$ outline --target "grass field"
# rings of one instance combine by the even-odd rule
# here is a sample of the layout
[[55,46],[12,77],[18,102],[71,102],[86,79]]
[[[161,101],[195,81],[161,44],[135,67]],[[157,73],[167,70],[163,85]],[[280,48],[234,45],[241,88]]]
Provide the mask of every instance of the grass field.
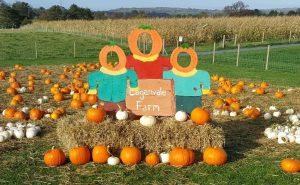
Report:
[[[300,184],[300,174],[286,174],[280,168],[280,162],[283,158],[291,157],[300,159],[300,146],[294,144],[278,145],[276,141],[267,140],[263,134],[264,129],[274,123],[283,123],[287,117],[275,119],[271,121],[266,121],[262,118],[257,120],[249,120],[241,115],[235,118],[213,117],[213,122],[224,129],[226,141],[225,149],[229,157],[228,163],[220,167],[209,166],[198,160],[195,165],[185,168],[176,168],[164,165],[151,168],[143,164],[132,167],[119,166],[113,167],[106,165],[97,165],[93,163],[77,167],[69,163],[61,167],[55,168],[48,168],[43,163],[43,153],[53,146],[61,146],[57,141],[56,130],[56,122],[46,119],[37,122],[42,128],[42,136],[32,140],[25,139],[20,141],[14,140],[4,143],[0,143],[0,158],[2,166],[0,170],[0,184],[7,184],[247,184],[251,185],[256,184],[288,185]],[[21,83],[27,83],[25,78],[29,73],[37,76],[37,90],[35,94],[24,93],[25,104],[32,107],[37,106],[34,100],[48,92],[43,88],[42,84],[44,77],[40,76],[39,69],[45,67],[53,72],[52,77],[55,83],[60,82],[56,77],[63,72],[63,66],[75,63],[90,62],[97,63],[97,52],[106,43],[93,37],[83,37],[54,33],[38,33],[22,32],[20,33],[0,33],[0,53],[3,54],[3,45],[7,46],[5,52],[10,59],[0,60],[0,68],[11,72],[15,63],[26,65],[25,69],[17,72]],[[295,110],[300,111],[299,89],[287,93],[287,97],[280,100],[273,99],[273,94],[277,87],[284,87],[285,91],[288,87],[300,87],[299,74],[281,71],[277,72],[258,69],[254,67],[238,67],[226,64],[212,64],[205,61],[199,64],[199,68],[208,70],[212,74],[222,75],[233,80],[243,79],[248,83],[253,81],[258,82],[265,80],[271,84],[268,95],[262,96],[255,96],[249,89],[238,96],[243,106],[250,105],[259,107],[266,112],[270,105],[277,105],[282,111],[292,106]],[[9,105],[10,98],[6,94],[6,88],[10,85],[5,82],[0,82],[0,111]],[[36,39],[46,47],[59,48],[54,51],[43,49],[38,59],[34,59],[34,50],[29,43]],[[78,58],[72,58],[72,44],[75,40],[85,46],[78,52],[89,53],[86,57]],[[51,101],[42,108],[53,108],[59,106],[68,106],[71,98],[67,96],[67,100],[60,104]],[[213,101],[216,96],[203,98],[204,105],[212,110]],[[15,48],[23,52],[30,51],[26,59],[22,59],[10,48]],[[0,116],[0,125],[9,122]],[[286,51],[292,56],[296,55],[296,50]],[[86,73],[81,79],[86,80]],[[186,63],[184,56],[181,62]],[[254,57],[258,55],[249,53]],[[212,88],[216,88],[215,82]],[[74,113],[68,110],[68,114]],[[234,56],[229,60],[234,60]]]

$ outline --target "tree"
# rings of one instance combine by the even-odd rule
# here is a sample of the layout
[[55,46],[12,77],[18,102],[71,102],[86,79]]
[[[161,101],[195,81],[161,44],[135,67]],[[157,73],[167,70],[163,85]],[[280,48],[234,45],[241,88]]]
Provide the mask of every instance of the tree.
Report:
[[300,8],[297,9],[297,14],[300,15]]
[[271,10],[268,15],[271,16],[275,16],[279,15],[278,11],[276,10]]
[[48,9],[43,13],[40,16],[41,19],[47,20],[51,21],[49,20],[64,20],[66,16],[66,9],[60,6],[56,5],[53,6]]
[[18,12],[10,7],[11,6],[6,5],[2,0],[0,3],[0,27],[3,28],[16,28],[20,27],[22,20],[22,19]]
[[289,16],[293,16],[297,15],[297,12],[293,10],[290,11],[286,14]]
[[98,20],[101,19],[106,19],[107,18],[105,13],[100,11],[94,12],[94,16],[93,14],[94,19]]
[[245,10],[247,10],[248,5],[244,4],[244,2],[243,1],[239,1],[234,3],[230,6],[226,6],[224,7],[224,11],[227,15],[232,16],[238,16],[242,15]]
[[12,8],[17,11],[18,11],[19,15],[24,19],[26,18],[28,19],[32,19],[33,17],[33,10],[28,3],[24,2],[20,2],[19,1],[15,2],[13,5],[12,3]]
[[91,10],[87,8],[86,9],[78,7],[77,5],[73,4],[72,4],[68,10],[67,13],[66,18],[69,19],[79,19],[90,20],[94,18]]

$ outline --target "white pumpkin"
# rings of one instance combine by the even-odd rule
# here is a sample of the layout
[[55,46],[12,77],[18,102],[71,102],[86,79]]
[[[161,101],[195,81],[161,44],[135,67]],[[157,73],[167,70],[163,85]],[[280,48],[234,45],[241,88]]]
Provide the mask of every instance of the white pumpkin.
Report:
[[281,116],[281,112],[279,111],[277,111],[273,113],[273,116],[278,118],[279,117]]
[[140,119],[140,124],[144,126],[150,127],[156,124],[156,118],[153,116],[142,116]]
[[252,89],[252,92],[255,93],[256,91],[256,89]]
[[289,118],[289,120],[293,123],[300,121],[299,120],[297,115],[290,115]]
[[34,127],[30,128],[27,128],[26,131],[26,137],[30,139],[35,137],[36,136],[38,132],[37,131]]
[[295,141],[295,143],[300,144],[300,135],[298,135],[294,138],[296,138]]
[[285,113],[289,115],[294,114],[294,110],[292,109],[287,109]]
[[5,137],[1,135],[0,136],[0,143],[4,142],[5,141],[6,141]]
[[269,139],[274,140],[272,139],[277,139],[278,136],[276,131],[273,131],[269,132],[267,136],[268,138]]
[[74,95],[74,93],[76,92],[72,91],[71,90],[70,95]]
[[42,98],[44,103],[50,102],[49,101],[49,97],[47,96],[43,96]]
[[265,121],[266,120],[270,120],[272,117],[273,116],[269,113],[265,113],[264,116]]
[[177,111],[179,112],[176,112],[175,116],[175,120],[181,122],[183,122],[187,120],[187,116],[186,112],[182,111]]
[[99,105],[95,104],[91,107],[94,108],[98,108],[98,106]]
[[5,131],[1,132],[0,131],[0,135],[2,135],[5,139],[6,140],[11,138],[11,136],[9,132]]
[[52,108],[48,108],[47,111],[47,113],[51,113],[55,110]]
[[264,132],[264,135],[267,136],[268,136],[269,133],[273,132],[272,128],[266,128]]
[[35,127],[35,125],[31,123],[29,123],[28,122],[27,127]]
[[44,118],[45,117],[46,118],[50,118],[52,116],[49,114],[45,114]]
[[14,130],[14,137],[18,139],[22,139],[25,135],[24,131],[21,129],[17,129],[19,130]]
[[19,89],[19,93],[25,93],[26,91],[26,87],[22,87]]
[[221,114],[223,116],[229,116],[229,111],[222,111]]
[[6,129],[2,126],[0,126],[0,132],[6,131],[4,130]]
[[12,130],[7,130],[7,132],[9,133],[9,137],[10,139],[13,135],[14,131]]
[[128,112],[126,111],[118,110],[116,114],[116,119],[121,121],[122,120],[127,120],[128,118]]
[[28,108],[30,107],[24,107],[20,110],[26,114],[28,114],[30,109]]
[[6,109],[2,111],[2,115],[5,116],[5,113]]
[[294,143],[296,139],[296,137],[292,134],[291,134],[287,135],[287,136],[290,143]]
[[297,115],[298,119],[300,119],[300,113],[295,114]]
[[213,115],[216,116],[220,115],[220,111],[216,109],[213,110]]
[[280,144],[284,144],[288,142],[288,138],[286,133],[284,132],[279,132],[278,135],[278,143]]
[[277,111],[277,107],[275,106],[270,106],[269,109],[271,111]]
[[162,154],[161,152],[159,156],[161,163],[165,164],[169,163],[169,153],[165,152],[162,152]]
[[236,117],[237,116],[237,112],[230,112],[230,116],[232,117]]
[[111,166],[118,165],[120,163],[120,159],[117,157],[112,156],[108,158],[107,163],[109,165],[113,165]]
[[43,104],[43,99],[41,98],[40,97],[37,101],[38,104]]
[[261,109],[260,108],[256,107],[256,108],[260,113]]

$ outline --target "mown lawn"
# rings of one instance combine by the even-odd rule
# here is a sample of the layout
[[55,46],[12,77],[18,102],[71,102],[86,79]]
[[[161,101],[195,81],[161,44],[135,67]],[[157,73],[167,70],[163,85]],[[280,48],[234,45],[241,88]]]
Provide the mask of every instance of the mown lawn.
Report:
[[[241,115],[235,118],[213,117],[213,122],[224,129],[226,141],[225,149],[228,155],[228,163],[220,167],[208,166],[198,159],[193,166],[185,168],[176,168],[165,165],[161,165],[151,168],[142,163],[134,167],[99,165],[92,163],[78,167],[72,165],[68,162],[63,166],[56,168],[47,168],[42,161],[44,152],[54,146],[61,146],[56,135],[56,122],[45,119],[37,122],[42,128],[42,135],[32,140],[24,139],[20,141],[14,140],[0,144],[0,159],[2,166],[0,170],[0,184],[7,184],[250,184],[279,184],[300,184],[300,174],[286,174],[280,168],[280,161],[287,157],[300,158],[300,146],[295,144],[278,145],[276,141],[267,140],[263,135],[264,129],[274,123],[283,123],[287,117],[266,121],[264,119],[248,120]],[[300,112],[300,93],[299,89],[287,93],[287,97],[281,100],[273,99],[273,93],[280,87],[285,89],[300,86],[300,80],[297,73],[266,71],[253,68],[237,68],[233,66],[218,64],[214,65],[204,62],[199,64],[199,68],[208,70],[212,74],[222,75],[234,81],[242,79],[248,83],[253,81],[258,82],[266,79],[271,85],[268,95],[260,97],[254,95],[248,90],[238,96],[243,106],[250,105],[261,107],[263,111],[267,111],[270,105],[277,105],[282,111],[290,107]],[[19,59],[10,59],[0,60],[0,67],[6,71],[13,71],[12,66],[16,63],[29,66],[17,73],[22,83],[26,83],[26,75],[32,74],[38,77],[37,83],[38,91],[34,94],[24,94],[25,104],[31,107],[37,106],[33,100],[38,98],[45,93],[50,94],[41,84],[43,80],[39,72],[40,67],[46,67],[54,73],[51,77],[57,83],[57,76],[62,73],[63,65],[82,62],[97,62],[97,56],[82,58],[77,58],[58,56],[54,54],[48,58],[46,54],[44,59],[31,59],[29,54],[27,60]],[[0,32],[0,39],[6,39],[17,47],[22,48],[13,40],[17,37],[23,38],[23,46],[33,38],[45,39],[53,44],[60,41],[57,46],[64,50],[72,39],[91,41],[94,46],[97,42],[94,38],[52,33],[15,33],[3,36]],[[11,98],[6,95],[7,82],[0,82],[0,111],[7,107]],[[211,110],[213,101],[217,96],[203,98],[204,104]],[[46,108],[58,106],[58,104],[51,101]],[[5,125],[8,121],[0,117],[0,125]],[[59,106],[69,106],[69,98]],[[95,53],[106,43],[99,40],[99,47]],[[86,73],[82,79],[86,81]],[[201,153],[196,155],[201,159]],[[184,57],[181,62],[186,63]],[[216,88],[215,82],[212,87]],[[224,95],[223,98],[231,95]]]

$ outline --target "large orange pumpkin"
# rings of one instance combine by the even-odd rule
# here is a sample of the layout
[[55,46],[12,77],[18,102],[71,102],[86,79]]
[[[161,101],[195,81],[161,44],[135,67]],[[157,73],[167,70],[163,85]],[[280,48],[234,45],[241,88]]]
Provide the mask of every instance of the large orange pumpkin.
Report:
[[[183,44],[181,47],[177,47],[172,53],[170,59],[170,61],[172,65],[177,71],[185,73],[191,72],[192,70],[196,69],[196,67],[198,63],[198,56],[194,49],[189,47],[189,45],[188,44]],[[191,60],[189,66],[186,67],[182,67],[182,66],[178,64],[178,55],[182,53],[188,53],[186,54],[190,55]]]
[[52,149],[47,151],[44,155],[44,163],[48,166],[54,167],[62,165],[65,163],[65,156],[64,152],[60,149],[56,149],[52,148]]
[[203,125],[207,123],[209,121],[210,117],[210,113],[209,111],[205,109],[200,107],[196,107],[191,113],[191,120],[195,123],[199,125]]
[[174,147],[170,153],[170,163],[172,166],[181,167],[187,166],[192,164],[194,161],[195,157],[194,152],[190,149],[183,148],[179,147]]
[[86,147],[74,147],[76,148],[72,148],[69,152],[69,158],[72,164],[77,165],[82,165],[87,163],[90,162],[91,158],[91,154],[89,149]]
[[20,103],[21,102],[23,102],[23,97],[20,95],[15,95],[13,98],[13,100],[15,100]]
[[64,100],[64,94],[62,93],[56,93],[56,95],[55,93],[53,97],[54,101],[59,102]]
[[234,102],[230,104],[230,107],[235,111],[241,110],[240,109],[240,103],[236,102]]
[[[126,56],[123,50],[119,46],[112,44],[110,45],[106,45],[108,46],[103,47],[99,55],[99,58],[101,66],[112,71],[118,71],[124,68],[125,68],[127,59],[126,60]],[[109,65],[107,61],[107,55],[111,52],[115,52],[117,55],[119,59],[116,66]]]
[[263,81],[260,85],[260,87],[265,88],[266,88],[270,85],[268,83],[264,81],[264,83]]
[[281,163],[281,167],[285,172],[292,173],[299,172],[300,170],[300,162],[299,160],[291,159],[285,159],[284,160],[283,159]]
[[123,164],[128,165],[133,165],[138,164],[141,160],[141,152],[138,148],[134,147],[124,147],[121,152],[120,154],[120,158],[123,163]]
[[286,95],[281,91],[279,90],[275,92],[274,96],[277,98],[282,98]]
[[105,110],[101,107],[97,108],[94,108],[88,109],[86,115],[88,122],[93,123],[101,123],[105,118],[106,114]]
[[[138,60],[146,62],[151,62],[156,60],[159,56],[163,46],[163,42],[161,37],[157,31],[152,29],[152,27],[150,26],[142,25],[137,29],[135,29],[129,34],[128,39],[128,45],[130,49],[130,50],[133,54],[133,57]],[[149,34],[151,38],[152,42],[152,48],[150,52],[151,53],[146,54],[142,53],[139,48],[138,46],[138,42],[139,36],[142,34]]]
[[25,113],[21,111],[17,111],[16,113],[15,111],[14,117],[15,119],[20,120],[26,120],[26,114]]
[[149,153],[146,157],[145,159],[146,163],[150,166],[154,166],[157,165],[160,161],[158,154],[154,152],[151,152],[153,153]]
[[108,147],[104,145],[98,145],[94,147],[92,151],[92,158],[93,162],[102,164],[106,163],[108,159],[110,156],[110,154],[108,150]]
[[211,165],[222,165],[226,163],[227,159],[227,155],[224,149],[223,149],[219,147],[209,147],[205,149],[203,155],[203,161],[208,164]]
[[7,118],[13,118],[15,113],[16,113],[17,110],[14,108],[7,108],[6,110],[5,108],[4,117]]
[[79,109],[84,107],[84,105],[82,101],[78,100],[72,100],[70,104],[70,107],[75,109]]
[[39,109],[33,108],[35,109],[31,109],[29,113],[29,116],[31,120],[38,120],[42,119],[44,112]]

